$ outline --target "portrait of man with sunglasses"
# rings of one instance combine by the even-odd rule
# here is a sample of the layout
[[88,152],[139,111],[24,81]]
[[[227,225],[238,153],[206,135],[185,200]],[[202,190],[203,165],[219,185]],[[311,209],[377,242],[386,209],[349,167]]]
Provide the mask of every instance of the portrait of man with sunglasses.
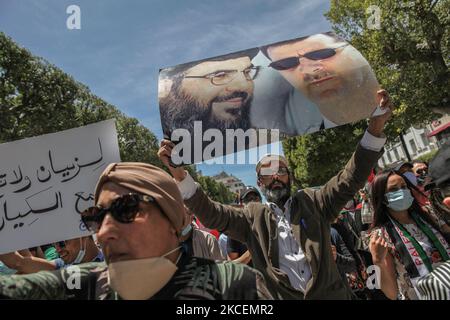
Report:
[[[332,33],[324,33],[301,38],[279,42],[262,47],[261,51],[271,60],[269,67],[279,72],[300,93],[315,104],[324,118],[322,128],[328,128],[363,119],[369,117],[378,105],[376,95],[379,85],[372,69],[363,56],[352,46]],[[293,110],[285,110],[293,118],[290,122],[294,124],[302,120],[302,107],[293,102],[287,106]]]
[[202,121],[202,130],[213,128],[223,131],[227,129],[239,129],[247,130],[250,126],[249,115],[254,89],[253,81],[257,76],[259,68],[254,66],[250,60],[260,51],[256,48],[218,57],[180,65],[160,71],[159,84],[159,101],[162,125],[164,134],[170,137],[172,131],[179,128],[183,128],[193,132],[194,121]]

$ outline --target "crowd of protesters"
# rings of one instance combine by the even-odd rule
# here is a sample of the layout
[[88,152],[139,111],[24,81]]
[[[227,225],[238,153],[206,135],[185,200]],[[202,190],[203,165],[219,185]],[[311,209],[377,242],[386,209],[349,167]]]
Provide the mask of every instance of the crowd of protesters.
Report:
[[[450,142],[443,146],[430,164],[420,162],[406,163],[378,172],[374,170],[386,140],[382,131],[391,114],[392,105],[386,91],[379,91],[381,107],[388,112],[370,119],[368,129],[345,167],[320,188],[307,188],[291,193],[292,173],[286,159],[279,155],[266,155],[256,164],[257,188],[251,186],[241,194],[238,205],[226,205],[212,201],[184,168],[171,166],[172,142],[163,139],[158,155],[170,173],[152,165],[141,163],[113,163],[102,173],[95,190],[95,205],[82,213],[80,218],[94,235],[0,255],[0,298],[37,299],[229,299],[239,300],[272,299],[450,299]],[[67,286],[67,280],[73,273],[75,265],[81,278],[80,287]]]

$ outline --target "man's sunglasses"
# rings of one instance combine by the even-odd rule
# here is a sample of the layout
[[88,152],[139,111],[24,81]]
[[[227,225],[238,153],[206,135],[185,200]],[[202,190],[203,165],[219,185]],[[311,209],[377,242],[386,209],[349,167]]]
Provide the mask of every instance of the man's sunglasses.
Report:
[[97,206],[91,207],[81,213],[81,218],[87,229],[94,232],[98,232],[107,213],[109,212],[115,220],[121,223],[131,223],[135,220],[136,216],[139,211],[139,202],[142,201],[150,203],[156,203],[154,198],[150,196],[131,193],[120,196],[113,201],[108,209]]
[[428,170],[426,169],[419,169],[415,172],[420,175],[425,174],[429,173],[428,172]]
[[269,66],[277,70],[286,70],[294,68],[300,65],[300,58],[306,58],[312,60],[321,60],[329,58],[333,56],[337,53],[336,49],[344,47],[350,44],[345,44],[336,48],[326,48],[309,52],[302,55],[298,53],[298,56],[294,57],[290,57],[275,61],[269,64]]

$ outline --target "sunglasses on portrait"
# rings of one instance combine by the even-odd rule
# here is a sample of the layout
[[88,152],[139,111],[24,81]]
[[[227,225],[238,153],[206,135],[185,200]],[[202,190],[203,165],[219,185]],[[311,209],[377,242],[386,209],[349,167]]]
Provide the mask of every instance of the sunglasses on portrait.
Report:
[[297,67],[300,63],[300,58],[306,58],[312,60],[321,60],[329,58],[333,56],[337,53],[335,50],[349,45],[348,43],[343,45],[336,48],[326,48],[309,52],[302,55],[298,53],[298,56],[285,58],[280,60],[274,61],[268,65],[276,70],[288,70]]
[[152,196],[129,193],[121,196],[113,200],[109,208],[104,208],[100,206],[94,206],[89,208],[81,213],[81,219],[87,229],[94,232],[98,232],[108,211],[115,220],[121,223],[131,223],[135,220],[136,216],[139,211],[139,205],[140,201],[151,203],[156,203],[155,199]]

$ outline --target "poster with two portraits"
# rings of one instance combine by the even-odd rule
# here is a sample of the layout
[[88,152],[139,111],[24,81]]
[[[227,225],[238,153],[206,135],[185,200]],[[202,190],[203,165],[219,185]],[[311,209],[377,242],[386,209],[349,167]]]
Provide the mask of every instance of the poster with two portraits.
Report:
[[377,93],[380,87],[372,68],[358,50],[332,32],[328,32],[279,42],[233,53],[161,69],[159,76],[159,102],[162,127],[165,138],[172,140],[176,145],[185,144],[176,153],[176,158],[172,157],[175,164],[199,163],[206,160],[273,142],[281,138],[308,134],[365,119],[379,111]]

